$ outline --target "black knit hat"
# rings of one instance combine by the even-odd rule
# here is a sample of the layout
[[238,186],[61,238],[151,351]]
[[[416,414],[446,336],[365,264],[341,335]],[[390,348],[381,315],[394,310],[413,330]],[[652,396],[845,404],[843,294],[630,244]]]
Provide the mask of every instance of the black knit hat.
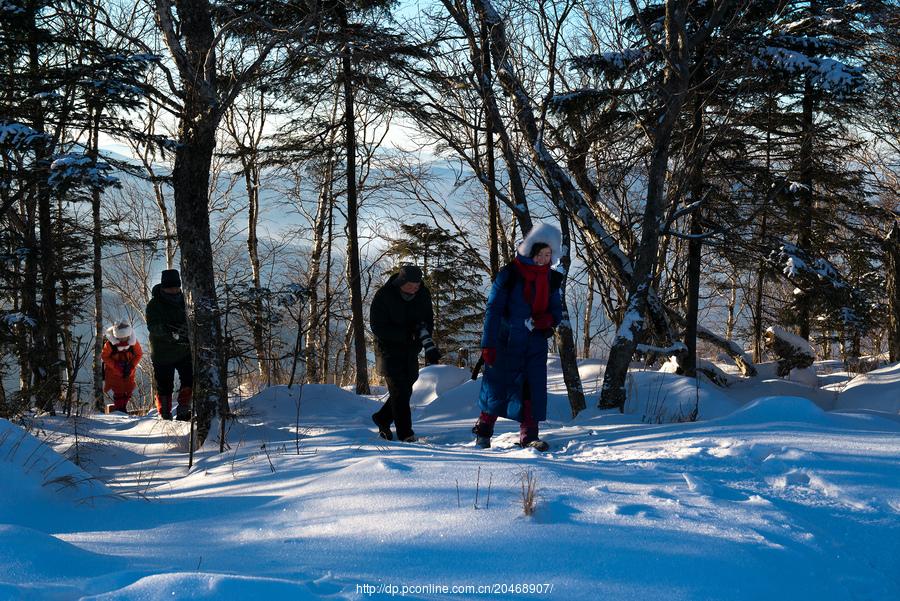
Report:
[[418,266],[412,265],[402,265],[397,276],[395,283],[397,286],[401,286],[407,283],[422,283],[423,275],[421,270]]
[[166,288],[181,287],[181,282],[178,270],[172,269],[162,270],[162,273],[160,283],[162,288]]

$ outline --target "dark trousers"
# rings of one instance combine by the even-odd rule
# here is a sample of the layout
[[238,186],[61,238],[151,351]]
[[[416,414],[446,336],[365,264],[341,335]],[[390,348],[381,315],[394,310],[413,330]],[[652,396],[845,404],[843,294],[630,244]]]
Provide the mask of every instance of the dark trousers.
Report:
[[189,356],[184,359],[175,363],[163,363],[153,362],[154,377],[157,389],[157,394],[162,395],[172,395],[174,388],[174,380],[175,372],[177,371],[181,384],[181,388],[193,388],[193,374],[191,358]]
[[412,355],[412,359],[392,365],[390,371],[384,376],[389,393],[388,399],[380,410],[375,413],[375,418],[379,423],[389,426],[392,422],[395,426],[398,439],[403,440],[413,435],[410,401],[413,386],[418,377],[417,357]]

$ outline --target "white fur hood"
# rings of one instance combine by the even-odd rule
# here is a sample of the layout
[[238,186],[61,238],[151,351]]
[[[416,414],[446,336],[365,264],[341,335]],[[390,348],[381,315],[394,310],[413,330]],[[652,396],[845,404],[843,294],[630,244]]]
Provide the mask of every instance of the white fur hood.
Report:
[[519,243],[517,250],[518,254],[524,257],[528,257],[534,244],[538,242],[541,242],[549,245],[553,253],[551,266],[555,266],[560,262],[561,254],[561,234],[559,229],[551,224],[536,222],[523,241]]
[[[118,341],[114,334],[114,326],[106,329],[105,336],[112,346],[118,346]],[[128,346],[133,346],[137,341],[136,336],[133,330],[128,339]]]

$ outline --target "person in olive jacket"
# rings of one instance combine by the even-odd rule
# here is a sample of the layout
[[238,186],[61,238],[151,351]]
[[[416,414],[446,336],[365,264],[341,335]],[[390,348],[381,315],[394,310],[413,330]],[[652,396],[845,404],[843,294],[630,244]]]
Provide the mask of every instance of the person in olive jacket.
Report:
[[184,297],[182,292],[179,271],[172,269],[162,271],[161,282],[152,288],[152,297],[146,308],[146,321],[149,332],[150,351],[157,391],[156,404],[159,416],[166,420],[172,420],[172,400],[174,389],[174,375],[177,370],[181,385],[178,396],[176,419],[184,421],[190,421],[193,379],[192,360],[188,331],[188,323]]
[[404,265],[375,293],[370,310],[370,321],[375,340],[376,371],[385,378],[389,393],[388,400],[380,410],[371,416],[378,429],[379,436],[387,440],[392,440],[391,423],[395,425],[398,439],[405,442],[413,442],[417,440],[413,431],[410,404],[413,385],[418,378],[418,356],[424,347],[428,364],[437,363],[441,356],[431,337],[434,327],[434,320],[431,293],[422,281],[422,271],[418,266]]

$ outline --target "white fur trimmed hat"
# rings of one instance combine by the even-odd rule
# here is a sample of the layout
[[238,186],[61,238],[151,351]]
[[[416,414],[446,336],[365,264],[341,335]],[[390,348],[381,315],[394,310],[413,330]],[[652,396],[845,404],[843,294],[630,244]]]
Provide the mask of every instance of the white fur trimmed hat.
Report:
[[130,338],[133,333],[133,329],[130,323],[126,320],[121,320],[110,328],[110,332],[114,337],[119,339]]
[[523,241],[518,244],[517,251],[520,256],[529,257],[534,243],[543,243],[548,245],[552,249],[553,256],[551,265],[555,266],[559,263],[561,254],[561,235],[560,230],[551,224],[539,222],[536,222]]

